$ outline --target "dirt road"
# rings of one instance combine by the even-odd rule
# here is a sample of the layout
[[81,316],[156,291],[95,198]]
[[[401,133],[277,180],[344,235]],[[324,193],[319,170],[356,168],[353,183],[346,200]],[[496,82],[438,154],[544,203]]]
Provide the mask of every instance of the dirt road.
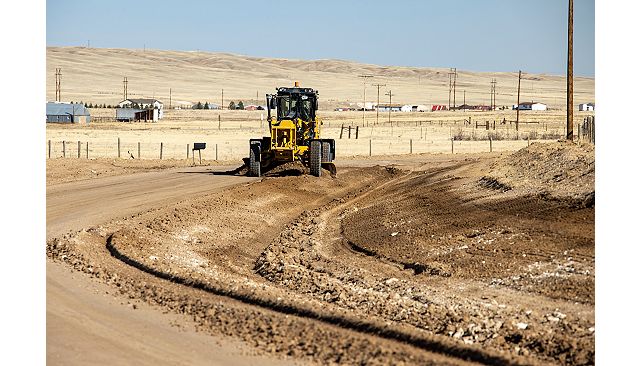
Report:
[[[115,365],[202,364],[221,365],[236,364],[240,365],[265,364],[282,364],[282,360],[275,362],[264,356],[254,356],[254,351],[239,342],[196,332],[183,317],[171,316],[140,302],[133,303],[117,296],[114,289],[62,264],[47,260],[46,278],[47,294],[47,363],[53,365],[111,364]],[[53,238],[71,232],[188,198],[216,191],[238,184],[246,184],[255,180],[251,178],[211,175],[212,171],[225,171],[229,167],[174,168],[162,171],[119,176],[54,185],[47,188],[47,239]]]
[[[594,363],[594,243],[593,162],[574,146],[534,145],[514,158],[507,156],[423,156],[402,161],[403,168],[375,166],[375,161],[349,163],[358,167],[341,166],[339,176],[316,178],[288,171],[280,176],[180,200],[169,205],[153,203],[144,211],[63,237],[55,236],[47,242],[47,254],[57,265],[60,261],[103,282],[138,309],[150,306],[182,319],[179,324],[194,324],[200,332],[244,341],[256,350],[281,359],[324,364],[557,364],[578,365]],[[575,190],[557,197],[544,179],[560,182],[553,159],[574,167]],[[500,177],[505,166],[521,174],[518,185]],[[549,163],[531,167],[531,159],[546,152],[554,156]],[[176,192],[159,190],[156,199]],[[120,192],[125,201],[133,193]],[[202,175],[214,181],[219,175]]]

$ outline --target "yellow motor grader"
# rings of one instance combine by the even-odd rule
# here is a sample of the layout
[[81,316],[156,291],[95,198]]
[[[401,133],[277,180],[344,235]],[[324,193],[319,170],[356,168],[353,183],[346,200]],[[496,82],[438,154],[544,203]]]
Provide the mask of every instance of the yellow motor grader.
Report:
[[[250,153],[247,162],[250,175],[259,177],[264,172],[274,167],[285,163],[298,161],[308,168],[311,175],[318,177],[322,174],[322,168],[329,170],[333,174],[337,173],[334,163],[335,155],[335,139],[324,139],[320,137],[322,121],[317,115],[318,105],[318,92],[313,89],[300,87],[296,81],[293,87],[282,87],[276,88],[277,94],[266,94],[267,110],[267,118],[270,128],[271,135],[260,139],[250,139]],[[273,109],[277,110],[273,117],[271,113]]]

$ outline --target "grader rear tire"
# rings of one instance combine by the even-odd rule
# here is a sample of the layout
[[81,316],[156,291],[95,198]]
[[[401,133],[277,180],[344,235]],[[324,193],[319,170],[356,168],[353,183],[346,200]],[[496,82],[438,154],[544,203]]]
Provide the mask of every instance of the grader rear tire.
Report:
[[321,141],[311,141],[309,152],[309,162],[310,174],[317,177],[321,176],[322,147]]
[[250,144],[249,172],[249,176],[260,177],[261,175],[261,161],[260,163],[261,146],[260,141],[251,141]]

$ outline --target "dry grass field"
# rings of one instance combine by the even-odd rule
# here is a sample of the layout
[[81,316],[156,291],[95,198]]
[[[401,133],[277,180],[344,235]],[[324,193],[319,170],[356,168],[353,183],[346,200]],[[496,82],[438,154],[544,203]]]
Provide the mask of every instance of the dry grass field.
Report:
[[[220,104],[224,88],[225,107],[231,101],[243,100],[245,104],[264,102],[264,94],[273,92],[275,87],[291,85],[295,81],[320,91],[321,109],[329,109],[363,101],[363,79],[357,75],[374,75],[367,81],[366,98],[370,103],[377,100],[377,90],[371,84],[385,84],[380,93],[381,102],[388,102],[383,92],[391,89],[396,103],[448,104],[449,69],[373,65],[340,60],[294,60],[252,57],[222,53],[71,47],[47,47],[47,100],[55,100],[55,68],[62,68],[62,100],[67,101],[81,101],[95,103],[116,104],[123,99],[123,77],[128,77],[128,97],[154,97],[168,104],[170,88],[173,106],[182,101],[190,102],[205,101]],[[490,82],[494,77],[497,82],[496,106],[511,106],[517,102],[518,69],[507,72],[475,72],[458,70],[456,89],[456,104],[490,105]],[[562,76],[528,73],[523,69],[521,101],[538,101],[548,104],[551,109],[565,109],[566,79]],[[575,77],[574,102],[579,103],[595,102],[595,78]]]

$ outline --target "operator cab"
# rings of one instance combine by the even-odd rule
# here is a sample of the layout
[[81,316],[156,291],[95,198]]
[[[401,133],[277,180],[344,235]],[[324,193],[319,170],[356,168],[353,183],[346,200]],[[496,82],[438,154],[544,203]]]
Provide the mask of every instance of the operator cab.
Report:
[[271,119],[271,109],[277,109],[276,117],[277,121],[286,120],[294,120],[299,119],[305,122],[310,122],[315,120],[317,107],[318,92],[310,88],[291,87],[293,88],[282,87],[277,89],[277,95],[267,95],[268,114],[268,118]]

